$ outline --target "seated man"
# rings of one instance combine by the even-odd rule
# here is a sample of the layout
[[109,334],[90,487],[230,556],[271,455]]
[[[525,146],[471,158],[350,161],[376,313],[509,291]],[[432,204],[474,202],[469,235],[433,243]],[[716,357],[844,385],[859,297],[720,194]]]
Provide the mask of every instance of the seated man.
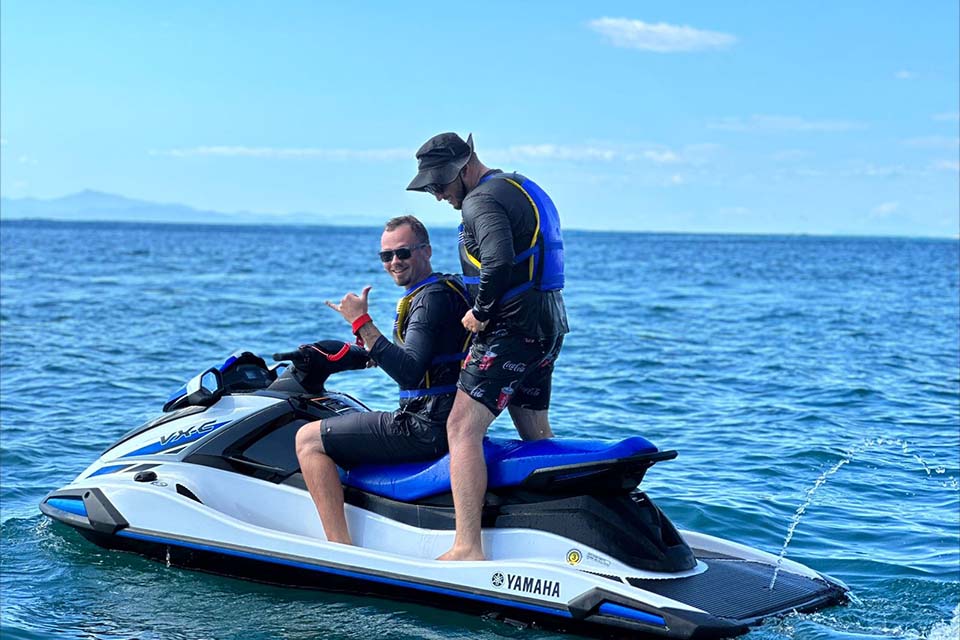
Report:
[[406,289],[398,303],[392,342],[383,336],[367,314],[370,286],[365,287],[360,295],[347,293],[339,304],[325,303],[344,317],[369,353],[370,359],[400,385],[400,407],[398,411],[350,413],[306,424],[296,434],[296,450],[305,482],[318,510],[327,540],[350,545],[351,541],[345,518],[343,492],[336,466],[348,467],[363,463],[393,463],[438,458],[447,452],[446,421],[454,400],[460,365],[465,356],[471,334],[461,326],[460,319],[469,307],[467,294],[460,280],[452,276],[433,273],[430,260],[432,253],[427,230],[414,216],[401,216],[388,221],[382,234],[380,260],[397,285]]

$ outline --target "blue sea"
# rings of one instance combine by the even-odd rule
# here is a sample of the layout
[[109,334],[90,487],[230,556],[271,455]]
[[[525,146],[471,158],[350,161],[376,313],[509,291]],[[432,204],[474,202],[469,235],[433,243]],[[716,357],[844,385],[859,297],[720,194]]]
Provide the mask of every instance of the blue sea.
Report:
[[[616,233],[566,232],[569,334],[555,372],[552,420],[557,435],[616,439],[639,434],[680,456],[649,471],[643,487],[678,525],[778,553],[791,533],[787,556],[842,580],[852,589],[852,603],[811,615],[791,615],[753,629],[750,640],[957,639],[960,627],[960,257],[958,240]],[[504,638],[542,639],[561,636],[396,602],[279,588],[167,567],[131,554],[104,551],[39,514],[37,505],[47,492],[68,482],[117,437],[158,413],[167,396],[188,378],[241,348],[267,355],[322,338],[350,339],[349,327],[323,303],[370,284],[373,320],[389,327],[398,290],[378,264],[379,228],[189,226],[22,221],[0,223],[0,536],[0,634],[5,638],[125,639]],[[392,408],[396,391],[382,371],[345,372],[330,384],[378,408]],[[455,231],[437,228],[433,235],[435,269],[456,271]],[[493,434],[510,435],[509,419],[494,423]]]

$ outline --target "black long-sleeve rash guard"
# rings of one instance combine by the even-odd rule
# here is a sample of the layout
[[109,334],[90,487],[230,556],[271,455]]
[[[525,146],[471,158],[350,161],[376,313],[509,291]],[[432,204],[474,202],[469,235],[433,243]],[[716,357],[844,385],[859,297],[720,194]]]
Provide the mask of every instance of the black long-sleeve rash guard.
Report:
[[[464,202],[463,215],[465,237],[472,237],[474,254],[482,264],[479,287],[473,307],[474,315],[481,322],[490,318],[504,293],[509,289],[515,256],[513,225],[510,217],[503,205],[490,193],[471,193],[471,197]],[[527,236],[532,237],[532,230]]]
[[405,390],[422,388],[426,372],[430,371],[432,387],[455,384],[458,375],[459,363],[431,365],[434,358],[441,355],[454,354],[463,351],[465,331],[459,322],[468,309],[462,297],[441,281],[427,286],[418,293],[411,302],[406,330],[402,344],[396,344],[382,335],[378,338],[370,352],[371,359]]

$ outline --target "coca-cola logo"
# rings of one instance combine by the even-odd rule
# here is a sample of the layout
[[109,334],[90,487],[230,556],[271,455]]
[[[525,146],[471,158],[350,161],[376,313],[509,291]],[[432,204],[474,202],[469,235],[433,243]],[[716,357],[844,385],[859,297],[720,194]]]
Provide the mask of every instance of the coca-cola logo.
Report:
[[526,371],[527,365],[521,362],[516,362],[508,361],[502,364],[502,368],[507,371],[518,373],[522,373]]

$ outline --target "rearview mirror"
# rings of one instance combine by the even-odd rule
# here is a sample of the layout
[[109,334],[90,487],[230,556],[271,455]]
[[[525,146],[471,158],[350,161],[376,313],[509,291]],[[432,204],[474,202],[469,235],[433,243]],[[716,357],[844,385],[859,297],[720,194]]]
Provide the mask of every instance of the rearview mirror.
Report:
[[222,375],[218,368],[210,368],[191,379],[186,385],[186,404],[189,406],[208,406],[212,404],[221,397],[223,390],[223,386]]

